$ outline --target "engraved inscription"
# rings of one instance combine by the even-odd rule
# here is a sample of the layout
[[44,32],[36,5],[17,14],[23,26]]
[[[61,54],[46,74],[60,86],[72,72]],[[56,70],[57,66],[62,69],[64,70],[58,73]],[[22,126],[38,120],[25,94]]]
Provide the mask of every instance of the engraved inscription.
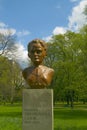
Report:
[[51,114],[50,110],[44,109],[43,110],[43,111],[39,109],[41,108],[35,109],[37,108],[26,108],[28,109],[24,109],[24,123],[29,124],[35,123],[40,124],[41,123],[41,119],[45,119],[46,120]]

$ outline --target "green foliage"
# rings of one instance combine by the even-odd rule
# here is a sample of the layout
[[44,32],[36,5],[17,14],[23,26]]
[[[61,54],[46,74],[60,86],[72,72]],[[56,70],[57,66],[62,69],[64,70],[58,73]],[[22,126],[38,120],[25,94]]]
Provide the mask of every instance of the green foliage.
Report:
[[23,81],[20,67],[16,62],[12,62],[14,61],[8,59],[8,58],[1,56],[0,59],[0,102],[6,103],[4,102],[9,102],[13,103],[14,99],[17,97],[19,97],[19,99],[22,98],[22,93],[21,89],[22,91]]
[[[55,35],[51,38],[53,39],[48,43],[48,56],[45,62],[47,65],[55,69],[55,73],[52,86],[51,86],[54,90],[54,102],[58,100],[67,101],[67,103],[68,105],[70,101],[72,108],[73,106],[73,102],[81,99],[82,100],[87,99],[87,30],[87,26],[84,26],[82,30],[78,33],[73,32],[69,31],[68,31],[63,35]],[[85,33],[82,33],[83,32]]]

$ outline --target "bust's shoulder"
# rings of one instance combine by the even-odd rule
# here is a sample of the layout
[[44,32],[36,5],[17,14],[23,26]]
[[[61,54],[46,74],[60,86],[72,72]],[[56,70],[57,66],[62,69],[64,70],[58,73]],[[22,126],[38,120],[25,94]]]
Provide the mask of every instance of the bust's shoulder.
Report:
[[50,73],[54,73],[54,69],[51,68],[46,66],[42,66],[40,67],[44,69],[43,70]]
[[24,69],[23,68],[22,74],[25,79],[27,75],[32,69],[32,67],[28,67]]
[[53,69],[47,66],[41,66],[46,69],[53,70]]

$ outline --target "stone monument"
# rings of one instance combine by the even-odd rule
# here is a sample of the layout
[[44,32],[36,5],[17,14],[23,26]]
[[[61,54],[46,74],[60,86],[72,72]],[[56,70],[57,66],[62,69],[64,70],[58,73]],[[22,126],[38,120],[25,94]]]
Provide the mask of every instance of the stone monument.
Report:
[[29,67],[24,69],[22,73],[25,80],[29,86],[30,89],[24,89],[23,92],[23,130],[53,130],[53,90],[51,89],[45,89],[48,88],[51,83],[53,77],[54,71],[53,69],[43,65],[43,61],[47,54],[47,46],[45,42],[45,41],[39,39],[35,39],[30,42],[29,41],[28,48],[28,55],[31,60],[33,64],[33,65]]

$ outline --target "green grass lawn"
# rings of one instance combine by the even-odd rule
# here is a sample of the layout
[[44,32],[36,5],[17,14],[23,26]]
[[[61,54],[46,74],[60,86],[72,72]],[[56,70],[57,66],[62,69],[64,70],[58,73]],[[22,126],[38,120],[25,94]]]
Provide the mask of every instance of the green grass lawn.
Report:
[[65,109],[61,108],[61,109],[56,108],[54,111],[54,130],[87,130],[87,110],[83,110],[79,109],[81,110],[77,109],[79,110],[73,109],[74,110],[67,108],[68,109],[63,108]]
[[12,106],[8,105],[6,106],[0,106],[0,130],[22,130],[22,107],[17,105],[10,105]]
[[[65,107],[60,107],[57,105],[58,106],[54,108],[54,130],[87,130],[87,105],[81,105],[77,106],[74,108],[73,109]],[[22,107],[23,106],[15,104],[17,105],[10,105],[2,106],[1,104],[0,109],[0,130],[22,130]]]

